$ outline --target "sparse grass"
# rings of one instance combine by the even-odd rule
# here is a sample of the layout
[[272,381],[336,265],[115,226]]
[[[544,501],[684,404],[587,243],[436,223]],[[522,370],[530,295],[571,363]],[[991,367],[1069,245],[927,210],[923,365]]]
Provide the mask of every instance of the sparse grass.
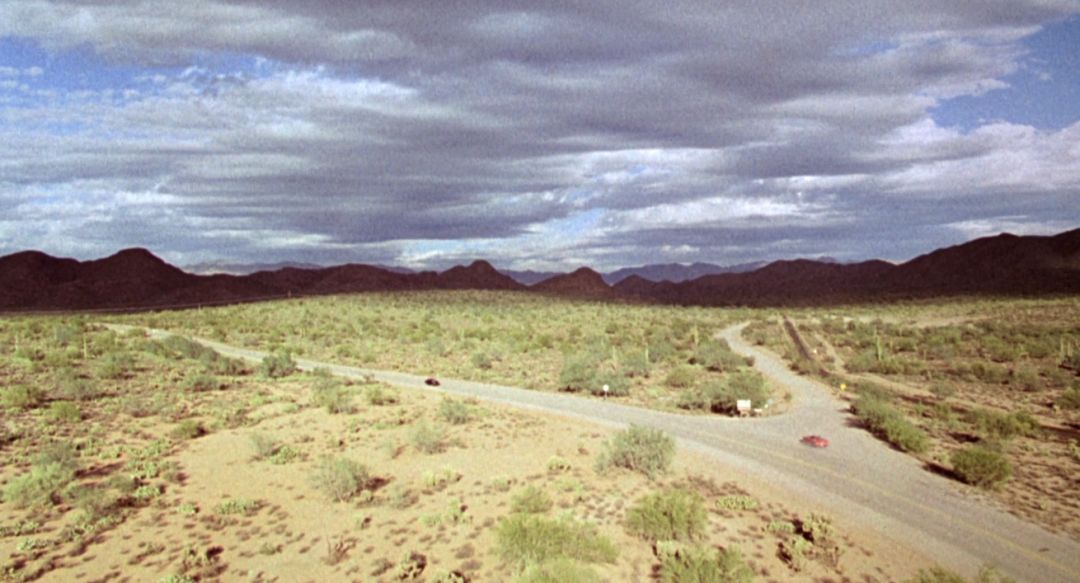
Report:
[[224,501],[214,507],[214,512],[219,515],[225,516],[236,515],[246,515],[254,513],[259,509],[261,505],[258,501],[245,498],[237,498]]
[[444,421],[453,425],[460,425],[468,423],[473,418],[473,414],[469,406],[465,403],[459,400],[446,397],[440,402],[438,410],[438,416]]

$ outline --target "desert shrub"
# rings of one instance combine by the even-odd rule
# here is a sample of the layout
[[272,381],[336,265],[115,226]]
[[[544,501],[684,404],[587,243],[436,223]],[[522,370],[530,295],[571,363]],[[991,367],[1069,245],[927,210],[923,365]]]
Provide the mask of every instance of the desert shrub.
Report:
[[702,498],[698,493],[680,489],[652,493],[645,497],[627,511],[626,525],[629,532],[646,540],[656,541],[671,540],[688,541],[697,538],[704,530],[706,515]]
[[185,377],[182,387],[186,390],[194,392],[204,392],[220,390],[225,385],[221,381],[211,374],[203,373],[199,373]]
[[952,383],[944,382],[935,382],[929,387],[929,391],[936,397],[943,400],[951,397],[956,394],[957,389]]
[[32,385],[13,385],[7,387],[0,392],[0,404],[9,409],[19,409],[28,410],[36,407],[41,404],[45,397],[44,391],[39,387]]
[[541,563],[529,565],[521,574],[513,579],[513,583],[600,583],[601,579],[591,567],[570,559],[558,558]]
[[380,406],[396,404],[400,400],[396,391],[379,384],[373,384],[365,387],[363,391],[363,398],[369,405],[376,406]]
[[1058,407],[1068,410],[1073,410],[1080,409],[1080,386],[1073,386],[1062,393],[1062,394],[1055,402]]
[[194,439],[206,434],[206,430],[199,421],[191,419],[187,419],[182,421],[172,430],[171,434],[178,439]]
[[675,388],[685,388],[692,387],[697,381],[699,377],[699,369],[688,365],[681,365],[674,368],[670,371],[665,379],[665,384],[670,387]]
[[74,479],[78,466],[77,456],[70,444],[58,442],[45,446],[34,458],[29,472],[13,479],[6,484],[3,491],[3,500],[18,508],[47,505],[54,502],[60,490]]
[[1007,458],[1000,452],[984,445],[976,445],[954,452],[951,457],[954,472],[963,482],[979,487],[989,489],[996,489],[1010,478],[1012,474],[1012,467]]
[[[962,575],[941,567],[936,566],[928,569],[920,569],[914,577],[905,581],[905,583],[969,583]],[[1000,574],[995,569],[983,566],[979,571],[972,583],[1015,583],[1014,579]]]
[[312,389],[311,400],[312,405],[323,408],[330,414],[347,414],[353,412],[352,394],[340,381],[331,377],[326,377],[318,380]]
[[620,367],[619,372],[624,376],[628,378],[643,377],[648,377],[651,368],[651,364],[644,350],[635,350],[622,356],[620,360]]
[[470,361],[473,367],[483,370],[488,370],[492,368],[495,362],[495,358],[490,354],[482,351],[471,354]]
[[468,423],[472,418],[472,412],[467,404],[459,400],[449,398],[445,398],[439,403],[438,416],[445,421],[453,425],[459,425]]
[[445,446],[445,430],[442,426],[421,422],[409,432],[409,442],[419,451],[423,453],[430,454],[437,453],[443,450]]
[[61,398],[69,400],[82,401],[92,400],[100,396],[101,392],[96,386],[89,381],[81,378],[72,369],[67,369],[58,374],[55,384],[55,390],[57,395]]
[[660,561],[659,580],[665,583],[749,583],[755,580],[753,571],[746,563],[738,547],[733,546],[719,552],[714,549],[694,546],[688,546],[669,541],[657,544],[657,553]]
[[667,470],[671,463],[675,453],[675,440],[660,430],[632,425],[626,430],[618,432],[605,445],[605,449],[597,459],[597,471],[603,471],[612,466],[624,468],[642,473],[651,478]]
[[885,440],[902,451],[914,453],[924,453],[929,447],[929,439],[926,433],[921,429],[900,416],[896,416],[886,420],[881,428]]
[[259,375],[269,378],[282,378],[290,375],[296,372],[298,368],[290,353],[283,351],[279,351],[264,357],[259,366]]
[[752,510],[758,508],[759,503],[755,498],[745,495],[740,495],[734,494],[718,497],[715,502],[715,506],[719,509],[730,510]]
[[129,353],[121,351],[114,351],[106,354],[97,362],[96,373],[99,378],[104,379],[116,380],[125,377],[134,366],[134,359]]
[[[608,371],[599,371],[593,378],[589,384],[588,389],[591,394],[598,396],[625,396],[629,394],[630,386],[626,376]],[[603,390],[606,385],[608,389],[607,393]]]
[[348,500],[371,484],[371,479],[367,467],[360,463],[347,458],[329,456],[321,459],[312,477],[313,484],[331,499],[339,502]]
[[696,346],[691,362],[699,365],[710,371],[721,372],[733,371],[740,367],[748,364],[747,359],[733,352],[725,340],[708,340]]
[[45,415],[51,420],[66,423],[76,422],[82,420],[82,412],[78,405],[69,401],[53,401],[50,405]]
[[253,433],[248,436],[254,452],[253,457],[256,460],[265,460],[270,458],[280,450],[281,446],[280,442],[275,437],[260,433]]
[[990,363],[976,362],[971,367],[971,374],[979,381],[990,384],[1003,384],[1008,378],[1008,372],[1004,367]]
[[674,344],[667,337],[658,337],[650,339],[648,346],[648,360],[653,363],[660,363],[670,360],[676,356],[678,352]]
[[261,504],[259,501],[245,498],[228,499],[214,506],[214,513],[222,516],[239,515],[246,515],[255,513],[260,508]]
[[1036,369],[1029,365],[1021,365],[1012,371],[1011,377],[1009,381],[1010,385],[1022,391],[1029,392],[1037,391],[1043,388],[1043,384]]
[[984,436],[996,439],[1010,439],[1020,436],[1031,436],[1036,434],[1039,426],[1037,421],[1027,411],[1019,411],[1012,413],[998,412],[986,409],[973,409],[967,413],[967,421],[976,427],[977,431]]
[[530,485],[513,497],[511,504],[511,511],[515,513],[542,514],[551,509],[553,505],[552,499],[543,490],[536,486]]
[[501,520],[496,529],[496,542],[499,554],[504,560],[523,566],[531,564],[541,564],[554,559],[565,558],[589,562],[613,562],[619,552],[608,538],[600,534],[595,526],[567,518],[553,519],[538,514],[514,514]]
[[911,423],[896,409],[886,402],[874,396],[866,395],[858,398],[852,407],[854,413],[864,424],[871,433],[903,451],[915,453],[923,453],[929,446],[929,439],[921,429]]
[[559,389],[565,391],[574,392],[588,390],[593,383],[600,362],[594,355],[586,353],[565,356],[559,379]]

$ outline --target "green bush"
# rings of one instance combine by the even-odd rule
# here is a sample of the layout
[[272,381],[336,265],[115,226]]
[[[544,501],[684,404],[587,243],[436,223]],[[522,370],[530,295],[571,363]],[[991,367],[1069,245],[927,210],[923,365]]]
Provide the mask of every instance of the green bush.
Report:
[[1010,478],[1012,474],[1012,467],[1007,458],[1000,452],[983,445],[976,445],[954,452],[951,457],[953,469],[959,478],[966,483],[988,489],[996,489]]
[[459,425],[468,423],[472,418],[472,412],[467,404],[459,400],[448,398],[443,398],[439,405],[438,412],[438,416],[445,421],[453,425]]
[[595,526],[570,519],[552,519],[536,514],[514,514],[501,520],[496,529],[496,544],[501,558],[521,566],[544,563],[553,559],[565,558],[588,562],[613,562],[618,555],[618,551],[609,539],[600,534]]
[[58,442],[46,446],[33,458],[31,468],[29,472],[13,479],[4,487],[3,494],[4,501],[18,508],[47,505],[55,502],[59,492],[74,479],[78,466],[77,455],[70,444]]
[[705,528],[706,514],[702,497],[696,493],[681,489],[652,493],[644,498],[627,511],[626,525],[629,532],[643,539],[653,541],[673,540],[688,541],[699,537]]
[[496,359],[488,353],[484,352],[477,352],[471,355],[470,361],[473,367],[483,370],[488,370],[492,368]]
[[865,425],[870,432],[891,444],[902,451],[914,453],[923,453],[929,448],[929,438],[922,430],[908,421],[900,412],[885,401],[875,396],[865,395],[858,398],[852,407],[854,413]]
[[396,404],[399,400],[397,392],[394,390],[379,384],[375,384],[364,387],[363,396],[364,400],[370,405],[375,406],[380,406]]
[[29,385],[13,385],[3,389],[0,393],[0,402],[5,408],[29,410],[36,407],[41,404],[45,397],[44,391],[40,387]]
[[348,500],[370,485],[372,481],[366,466],[358,462],[347,458],[329,456],[322,458],[313,475],[312,480],[316,488],[322,491],[331,499],[339,502]]
[[589,390],[593,384],[600,362],[593,354],[576,354],[565,357],[563,367],[560,373],[559,382],[560,390],[575,392]]
[[[589,385],[588,389],[590,393],[596,396],[606,396],[619,397],[628,395],[630,390],[630,385],[626,376],[608,371],[601,371],[595,375]],[[608,389],[605,393],[604,389],[605,385]]]
[[111,352],[106,354],[97,364],[96,373],[99,378],[114,380],[124,378],[134,366],[134,359],[128,352]]
[[511,506],[511,511],[515,513],[542,514],[551,509],[553,505],[552,499],[543,490],[536,486],[530,485],[520,492],[512,499]]
[[1080,386],[1074,386],[1063,392],[1063,393],[1055,402],[1061,409],[1072,410],[1080,409]]
[[675,440],[660,430],[633,425],[626,430],[617,432],[610,441],[605,444],[605,448],[597,460],[597,471],[603,471],[612,466],[624,468],[642,473],[651,478],[667,470],[673,459],[675,452]]
[[722,372],[733,371],[752,362],[745,358],[733,352],[727,342],[723,340],[708,340],[698,345],[690,362],[700,365],[709,371]]
[[264,377],[269,378],[282,378],[290,375],[298,371],[298,368],[290,353],[284,351],[280,351],[267,356],[261,361],[259,369],[259,374]]
[[425,422],[420,422],[409,434],[409,441],[416,449],[423,453],[430,454],[437,453],[443,450],[445,446],[445,430],[442,426],[429,424]]
[[693,386],[697,381],[699,377],[699,369],[688,365],[680,365],[671,370],[665,379],[665,384],[670,387],[675,388],[688,388]]
[[172,431],[172,435],[179,439],[194,439],[206,434],[206,430],[199,421],[187,419],[180,422]]
[[58,377],[55,386],[57,395],[64,399],[79,401],[87,401],[95,399],[101,395],[101,391],[93,384],[89,381],[81,378],[69,369],[61,373]]
[[570,559],[559,558],[527,566],[521,574],[513,579],[513,583],[600,583],[601,579],[591,567]]
[[82,420],[82,412],[78,405],[69,401],[53,401],[50,405],[46,415],[50,420],[67,423],[76,422]]
[[721,551],[670,542],[657,543],[657,553],[660,561],[659,580],[664,583],[751,583],[755,578],[753,571],[746,563],[738,547],[733,546]]
[[995,439],[1011,439],[1018,436],[1029,437],[1037,433],[1039,425],[1030,413],[1023,411],[1019,411],[1012,413],[999,412],[986,409],[972,409],[967,415],[968,422],[975,426],[978,432],[987,437]]
[[224,387],[224,383],[211,374],[203,373],[198,373],[185,378],[183,384],[183,389],[194,392],[206,392],[219,390]]
[[[967,579],[957,573],[941,567],[936,566],[929,569],[920,569],[918,573],[912,578],[905,581],[905,583],[968,583]],[[972,583],[1015,583],[1014,579],[1000,574],[995,569],[983,566],[979,571]]]
[[311,400],[312,405],[323,408],[330,414],[347,414],[353,412],[352,394],[339,380],[332,377],[325,377],[318,380],[312,389]]

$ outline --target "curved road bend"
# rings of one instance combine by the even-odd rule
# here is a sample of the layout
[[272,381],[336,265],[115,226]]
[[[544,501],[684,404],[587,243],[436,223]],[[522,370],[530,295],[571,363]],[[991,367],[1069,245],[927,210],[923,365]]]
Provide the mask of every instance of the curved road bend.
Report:
[[[861,430],[850,427],[846,404],[833,397],[824,385],[791,372],[777,357],[752,347],[740,337],[744,324],[725,329],[721,334],[736,352],[755,357],[755,367],[778,385],[790,391],[795,400],[791,412],[771,417],[742,419],[679,415],[568,395],[441,378],[441,387],[426,387],[423,376],[365,369],[300,359],[296,360],[301,369],[327,368],[335,375],[354,378],[370,377],[398,386],[463,395],[523,408],[561,414],[613,427],[635,424],[656,427],[676,437],[680,444],[818,503],[832,514],[877,531],[929,556],[944,566],[972,574],[982,565],[992,565],[1018,580],[1042,583],[1080,581],[1080,543],[1017,518],[972,494],[970,489],[923,469],[918,461],[892,449]],[[201,339],[195,339],[225,355],[259,362],[267,353]],[[801,436],[811,433],[826,435],[832,444],[826,449],[813,449],[798,442]],[[168,336],[168,332],[151,330],[153,337]]]

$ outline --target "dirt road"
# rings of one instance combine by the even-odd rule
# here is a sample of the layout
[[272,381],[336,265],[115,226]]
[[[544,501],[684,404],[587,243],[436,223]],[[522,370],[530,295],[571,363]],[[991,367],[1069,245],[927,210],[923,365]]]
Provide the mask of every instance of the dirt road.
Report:
[[[790,413],[751,420],[682,415],[648,410],[594,399],[442,378],[440,387],[427,387],[422,376],[298,360],[301,369],[325,368],[338,375],[355,378],[371,377],[398,386],[464,395],[524,408],[571,416],[608,426],[645,425],[661,429],[678,438],[680,445],[706,454],[728,466],[813,501],[840,519],[860,524],[926,554],[944,566],[971,575],[986,563],[1024,582],[1080,582],[1080,544],[1009,515],[975,491],[923,469],[917,460],[896,451],[852,425],[844,403],[831,395],[827,386],[792,373],[776,356],[754,348],[741,339],[742,326],[734,326],[721,332],[736,352],[755,357],[755,367],[795,397]],[[199,339],[224,355],[259,361],[266,353]],[[812,433],[824,435],[832,442],[828,449],[814,449],[799,443],[800,436]]]

